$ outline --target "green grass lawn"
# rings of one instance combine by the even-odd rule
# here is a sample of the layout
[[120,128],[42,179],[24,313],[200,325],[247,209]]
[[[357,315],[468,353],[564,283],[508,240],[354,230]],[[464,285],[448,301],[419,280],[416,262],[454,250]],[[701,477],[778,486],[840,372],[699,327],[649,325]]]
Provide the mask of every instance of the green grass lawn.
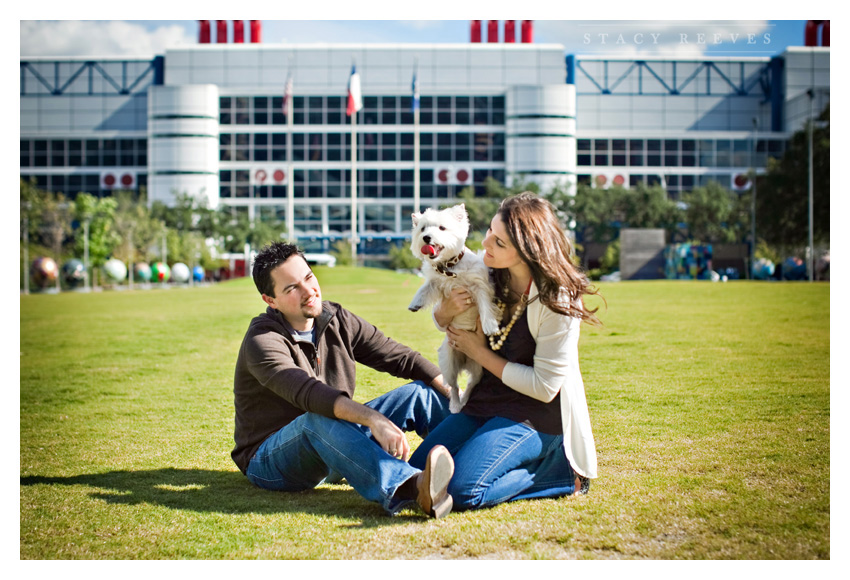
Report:
[[[20,303],[20,555],[21,559],[466,558],[539,559],[565,558],[764,559],[830,559],[830,286],[822,283],[637,282],[599,285],[608,303],[600,312],[604,327],[585,326],[580,344],[581,362],[598,451],[599,473],[588,496],[509,503],[489,510],[453,514],[436,522],[411,509],[391,518],[345,485],[327,485],[296,495],[255,490],[232,463],[232,381],[236,352],[250,319],[264,308],[250,279],[203,288],[21,296]],[[433,360],[442,338],[427,313],[411,313],[405,309],[421,281],[418,277],[373,269],[316,269],[326,299],[338,301]],[[364,402],[399,384],[397,380],[361,367],[356,399]]]

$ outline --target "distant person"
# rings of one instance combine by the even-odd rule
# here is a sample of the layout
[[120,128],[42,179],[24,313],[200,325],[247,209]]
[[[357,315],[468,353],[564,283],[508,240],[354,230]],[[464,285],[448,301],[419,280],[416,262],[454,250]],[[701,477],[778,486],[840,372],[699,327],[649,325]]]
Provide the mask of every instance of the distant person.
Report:
[[455,460],[455,473],[448,488],[456,510],[483,508],[514,500],[571,495],[588,491],[590,478],[597,477],[597,458],[578,357],[579,330],[582,322],[599,323],[594,313],[583,304],[582,296],[597,293],[571,261],[571,249],[550,203],[528,192],[504,200],[493,218],[483,243],[485,264],[489,267],[502,317],[499,335],[484,336],[480,323],[475,331],[458,330],[450,325],[453,318],[470,307],[472,295],[461,287],[435,307],[434,317],[438,327],[448,332],[449,344],[482,365],[485,371],[461,411],[448,417],[433,430],[411,457],[410,464],[421,469],[431,451],[445,445]]
[[[453,471],[453,460],[444,447],[436,446],[421,461],[421,468],[412,468],[407,462],[411,450],[402,430],[414,430],[423,438],[449,414],[448,391],[438,367],[413,350],[385,336],[379,329],[335,303],[323,300],[320,285],[298,247],[278,242],[266,247],[257,255],[253,268],[253,279],[268,309],[251,321],[238,355],[234,379],[235,425],[233,460],[253,484],[267,490],[300,491],[343,478],[365,499],[379,503],[389,514],[415,502],[429,517],[442,518],[452,509],[452,499],[446,490]],[[364,405],[354,401],[356,362],[412,382],[387,393]]]

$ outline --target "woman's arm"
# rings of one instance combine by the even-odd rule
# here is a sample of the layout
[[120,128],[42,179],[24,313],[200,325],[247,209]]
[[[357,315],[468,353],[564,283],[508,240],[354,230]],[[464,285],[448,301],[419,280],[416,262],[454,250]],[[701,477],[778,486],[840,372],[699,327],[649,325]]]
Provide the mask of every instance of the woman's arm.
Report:
[[564,316],[538,305],[542,309],[533,366],[529,366],[508,361],[487,347],[485,337],[479,326],[475,332],[459,330],[449,326],[447,331],[451,346],[461,351],[499,378],[507,386],[532,398],[546,402],[553,400],[558,394],[566,378],[572,351],[577,348],[579,321]]
[[509,363],[503,371],[502,382],[511,388],[533,398],[546,402],[550,401],[557,396],[565,382],[570,371],[570,365],[576,363],[579,333],[581,321],[577,319],[568,317],[541,306],[538,330],[535,340],[537,344],[534,357],[534,366],[530,367],[516,363]]
[[461,330],[451,326],[447,327],[447,335],[449,339],[449,346],[460,351],[489,371],[501,381],[503,370],[509,362],[497,353],[488,348],[483,330],[479,321],[474,332]]

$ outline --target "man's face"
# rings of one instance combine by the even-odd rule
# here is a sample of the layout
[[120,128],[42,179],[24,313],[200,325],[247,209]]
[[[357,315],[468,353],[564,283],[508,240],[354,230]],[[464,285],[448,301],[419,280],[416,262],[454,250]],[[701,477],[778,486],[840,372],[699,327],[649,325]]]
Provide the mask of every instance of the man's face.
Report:
[[295,330],[307,330],[312,327],[313,321],[322,311],[322,298],[319,284],[311,269],[304,259],[298,255],[294,255],[271,271],[271,278],[274,284],[274,296],[261,295],[263,299],[270,307],[278,309]]

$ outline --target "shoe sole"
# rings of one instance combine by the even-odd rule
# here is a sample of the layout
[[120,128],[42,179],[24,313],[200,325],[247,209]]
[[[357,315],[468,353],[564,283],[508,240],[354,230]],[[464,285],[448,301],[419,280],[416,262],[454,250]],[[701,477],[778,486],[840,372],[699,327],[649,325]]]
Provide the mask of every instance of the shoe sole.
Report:
[[440,446],[432,449],[428,456],[424,475],[424,479],[428,486],[427,493],[428,505],[421,506],[428,515],[437,519],[443,518],[450,513],[453,506],[453,500],[447,489],[454,471],[454,465],[453,460],[448,450]]

